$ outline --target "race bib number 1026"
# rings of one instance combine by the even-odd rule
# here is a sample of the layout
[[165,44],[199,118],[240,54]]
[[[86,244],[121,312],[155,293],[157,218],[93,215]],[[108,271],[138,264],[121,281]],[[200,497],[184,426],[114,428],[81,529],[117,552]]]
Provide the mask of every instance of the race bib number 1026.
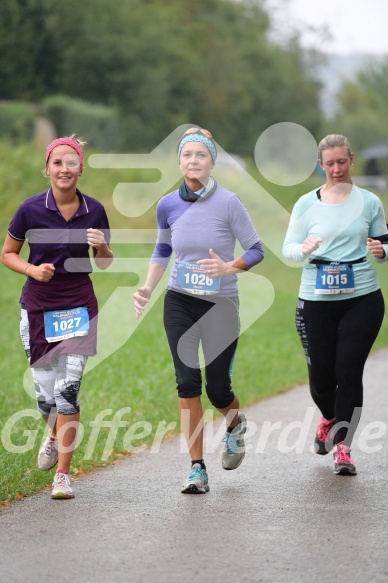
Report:
[[209,295],[218,293],[220,289],[220,278],[211,278],[202,266],[195,263],[181,262],[178,266],[177,271],[176,284],[189,293],[201,295]]

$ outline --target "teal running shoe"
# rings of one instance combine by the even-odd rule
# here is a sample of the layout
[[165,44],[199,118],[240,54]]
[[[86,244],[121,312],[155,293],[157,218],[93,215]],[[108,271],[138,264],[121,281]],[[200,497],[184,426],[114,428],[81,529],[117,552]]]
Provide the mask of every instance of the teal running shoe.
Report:
[[224,443],[221,454],[221,461],[223,469],[228,470],[233,470],[240,466],[245,456],[245,447],[244,434],[246,431],[247,423],[245,415],[239,411],[238,416],[238,423],[234,429],[230,432],[226,432],[222,440]]
[[189,475],[187,480],[182,487],[181,492],[189,494],[201,494],[205,493],[209,491],[208,477],[206,472],[201,466],[201,465],[196,463],[192,467]]

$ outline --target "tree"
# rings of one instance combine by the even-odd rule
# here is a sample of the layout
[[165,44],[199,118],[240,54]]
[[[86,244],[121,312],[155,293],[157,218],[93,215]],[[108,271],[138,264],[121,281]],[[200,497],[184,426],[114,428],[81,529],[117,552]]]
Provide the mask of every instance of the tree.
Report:
[[[6,13],[18,35],[23,35],[23,52],[4,24],[0,27],[5,33],[2,43],[14,57],[11,61],[0,57],[0,72],[6,70],[8,79],[3,97],[15,99],[37,99],[41,96],[59,93],[93,103],[118,107],[120,118],[121,131],[117,138],[117,149],[147,149],[156,145],[178,125],[189,122],[211,129],[219,142],[227,149],[242,154],[251,154],[260,133],[272,124],[281,121],[293,121],[301,124],[314,133],[318,132],[320,120],[319,101],[319,87],[295,36],[286,46],[279,46],[269,41],[270,19],[263,0],[197,0],[193,3],[177,0],[119,0],[109,4],[104,0],[68,0],[58,3],[47,0],[2,0]],[[22,58],[25,78],[19,79],[18,71]]]
[[333,126],[339,129],[336,133],[343,133],[348,137],[354,150],[359,151],[371,145],[381,141],[387,141],[388,131],[388,103],[386,97],[388,93],[388,58],[376,62],[370,67],[360,72],[352,82],[346,82],[338,94],[338,107]]
[[0,99],[12,99],[38,101],[47,93],[53,93],[57,91],[56,65],[57,59],[56,52],[50,41],[52,37],[47,27],[44,9],[40,0],[2,0],[0,7],[0,76],[1,80],[0,93]]

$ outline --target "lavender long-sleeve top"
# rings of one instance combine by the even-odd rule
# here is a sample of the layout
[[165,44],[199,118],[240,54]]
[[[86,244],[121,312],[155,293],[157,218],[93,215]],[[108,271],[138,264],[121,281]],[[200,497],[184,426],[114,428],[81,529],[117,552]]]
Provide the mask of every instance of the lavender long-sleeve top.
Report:
[[[176,255],[170,274],[168,286],[172,289],[180,289],[176,284],[177,265],[181,262],[187,262],[194,263],[201,259],[210,258],[209,249],[211,248],[225,262],[233,261],[236,240],[238,240],[245,252],[242,257],[246,263],[248,269],[262,261],[264,254],[261,243],[247,211],[240,199],[236,194],[218,186],[215,192],[207,198],[192,202],[184,201],[179,195],[179,189],[165,196],[158,202],[156,211],[158,228],[158,235],[156,245],[150,262],[160,264],[166,269],[173,251]],[[237,295],[237,275],[221,277],[221,287],[219,295],[226,296]]]

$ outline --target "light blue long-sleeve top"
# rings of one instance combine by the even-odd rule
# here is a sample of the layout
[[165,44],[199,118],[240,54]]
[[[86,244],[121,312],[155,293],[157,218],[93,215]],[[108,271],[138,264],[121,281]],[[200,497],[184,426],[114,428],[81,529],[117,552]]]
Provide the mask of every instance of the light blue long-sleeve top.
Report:
[[[210,247],[225,262],[233,261],[236,242],[238,240],[245,252],[242,257],[246,263],[248,269],[262,260],[264,255],[261,243],[247,211],[239,197],[234,193],[218,185],[216,190],[210,197],[194,202],[188,202],[180,198],[178,189],[162,197],[157,205],[156,211],[158,227],[158,235],[156,245],[150,262],[159,264],[166,268],[174,250],[176,256],[170,272],[168,287],[172,289],[181,289],[176,285],[177,269],[180,262],[189,262],[194,263],[201,259],[210,258],[209,251]],[[237,295],[237,275],[230,275],[221,278],[220,296],[230,296]]]
[[[326,204],[319,199],[317,193],[320,189],[316,189],[301,197],[294,206],[283,246],[283,254],[286,259],[297,262],[305,260],[319,259],[337,262],[354,261],[367,255],[367,238],[380,236],[388,233],[383,206],[379,198],[369,191],[353,185],[349,197],[341,204]],[[308,262],[304,264],[302,273],[299,297],[306,300],[321,301],[343,300],[373,292],[380,288],[376,272],[369,260],[353,265],[355,291],[350,294],[315,294],[317,271],[317,266]],[[318,249],[308,256],[304,255],[302,251],[302,244],[307,237],[323,239]],[[372,258],[378,262],[385,262],[388,258],[388,245],[384,245],[385,257],[381,259]]]

